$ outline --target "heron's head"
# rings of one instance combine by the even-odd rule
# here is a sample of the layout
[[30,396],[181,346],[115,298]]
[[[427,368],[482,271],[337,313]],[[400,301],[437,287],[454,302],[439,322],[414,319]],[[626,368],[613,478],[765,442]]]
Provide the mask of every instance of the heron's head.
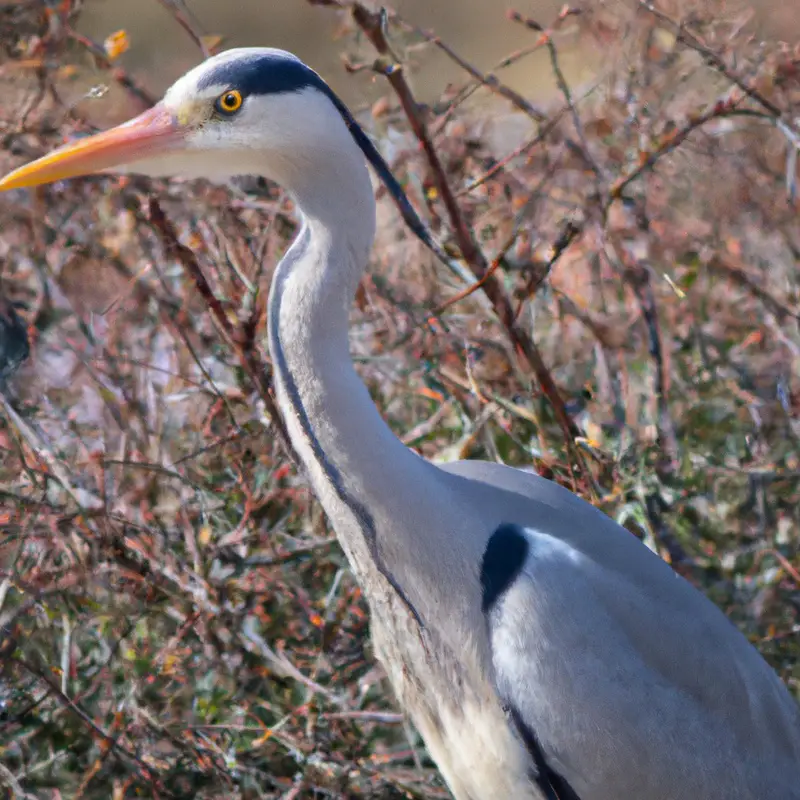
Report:
[[363,167],[362,154],[377,172],[411,230],[445,264],[450,258],[431,236],[373,143],[321,77],[291,53],[269,48],[242,48],[229,50],[207,60],[179,79],[153,108],[110,130],[74,141],[0,178],[0,191],[34,186],[85,175],[101,173],[132,173],[158,177],[176,176],[222,180],[239,175],[258,174],[275,180],[304,200],[307,212],[312,201],[355,214],[365,231],[368,209],[355,203],[342,204],[341,189],[353,187],[359,179],[365,194],[372,196],[367,174]]
[[257,173],[284,182],[299,170],[312,171],[344,152],[351,152],[357,143],[371,161],[368,141],[340,101],[317,74],[291,53],[267,48],[245,48],[226,51],[205,61],[179,79],[156,106],[123,124],[96,135],[78,139],[33,162],[18,169],[0,181],[0,190],[32,186],[88,174],[107,172],[128,172],[156,177],[171,176],[223,179],[236,175]]

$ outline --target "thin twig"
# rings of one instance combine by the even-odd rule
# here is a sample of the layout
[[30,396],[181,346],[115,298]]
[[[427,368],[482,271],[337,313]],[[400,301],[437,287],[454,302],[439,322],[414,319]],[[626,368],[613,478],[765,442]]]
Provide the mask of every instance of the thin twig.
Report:
[[784,115],[782,110],[768,99],[759,91],[729,68],[721,56],[709,48],[695,35],[688,31],[683,22],[676,20],[663,11],[659,9],[649,0],[638,0],[639,6],[669,26],[674,32],[678,41],[682,43],[702,56],[705,62],[712,67],[740,89],[751,99],[760,105],[776,119],[781,119]]
[[176,231],[164,214],[156,198],[150,198],[149,203],[149,216],[168,253],[179,261],[193,279],[198,290],[208,306],[210,312],[235,352],[240,363],[259,395],[276,430],[287,455],[297,466],[301,463],[294,449],[272,393],[270,383],[264,371],[262,358],[254,349],[243,346],[242,338],[233,326],[205,277],[193,252],[179,241]]
[[34,800],[35,796],[26,792],[19,783],[11,771],[0,762],[0,784],[5,785],[8,789],[10,793],[10,800]]
[[653,387],[657,405],[659,441],[669,459],[671,470],[678,467],[679,451],[674,422],[669,412],[668,389],[669,376],[665,364],[661,328],[649,271],[646,266],[634,267],[630,266],[628,271],[634,270],[635,278],[630,281],[639,303],[648,333],[648,350],[655,366],[654,386]]
[[552,115],[545,125],[541,126],[536,135],[524,142],[507,155],[498,161],[484,173],[455,194],[457,199],[470,193],[491,179],[499,172],[507,167],[515,159],[530,152],[535,147],[546,139],[549,134],[554,130],[568,110],[567,106],[562,108]]
[[[588,166],[595,174],[599,181],[603,176],[601,169],[593,157],[578,113],[568,83],[559,63],[558,52],[552,36],[552,31],[555,26],[547,29],[531,18],[512,10],[508,14],[509,19],[541,34],[538,44],[544,44],[547,48],[553,72],[559,90],[564,98],[568,110],[572,118],[574,127],[580,143],[578,151]],[[571,15],[580,14],[580,10],[564,6],[558,17],[558,24]]]
[[85,47],[97,60],[102,67],[107,70],[116,81],[147,107],[154,106],[158,99],[135,80],[121,67],[114,65],[103,47],[89,37],[72,29],[67,26],[67,36]]
[[52,694],[56,696],[63,705],[71,711],[98,736],[116,752],[133,762],[138,766],[145,780],[155,788],[163,792],[164,788],[150,767],[135,753],[128,749],[119,741],[119,737],[112,736],[93,720],[81,707],[65,694],[55,682],[47,675],[24,659],[14,656],[12,661],[47,686]]
[[538,122],[546,121],[547,116],[543,111],[537,108],[520,94],[501,82],[494,73],[483,73],[473,65],[458,54],[437,35],[433,32],[419,27],[405,20],[398,13],[390,12],[389,19],[397,24],[402,28],[421,37],[427,42],[437,47],[476,81],[491,91],[507,100],[517,109]]
[[771,309],[776,316],[781,319],[788,317],[800,321],[800,310],[789,307],[767,290],[758,284],[756,276],[749,271],[745,269],[743,265],[733,263],[733,258],[728,255],[715,254],[707,264],[708,270],[717,271],[739,285],[743,286],[766,306]]
[[[436,187],[448,214],[455,238],[464,260],[478,280],[483,278],[489,267],[485,257],[475,241],[446,176],[445,170],[432,141],[416,100],[406,80],[402,66],[392,59],[383,72],[398,97],[412,129],[428,160]],[[536,345],[528,334],[517,325],[511,302],[500,282],[493,274],[481,287],[515,346],[528,362],[552,407],[569,447],[582,467],[587,468],[582,453],[574,444],[574,439],[580,436],[580,431],[569,415],[555,383]],[[307,0],[312,4],[349,9],[355,21],[382,57],[392,56],[391,48],[386,38],[381,14],[372,11],[356,0]],[[564,248],[556,255],[558,259],[575,239],[571,238]]]
[[208,58],[211,53],[202,35],[199,31],[197,21],[192,17],[191,13],[183,0],[159,0],[162,6],[166,8],[198,47],[204,58]]
[[319,553],[319,551],[334,548],[338,541],[334,536],[309,545],[298,547],[292,550],[272,556],[256,554],[243,558],[238,557],[235,553],[222,551],[220,547],[215,549],[221,560],[234,563],[238,566],[250,568],[255,567],[265,567],[284,566],[292,562],[300,560],[306,556]]
[[55,456],[39,434],[19,415],[5,395],[0,391],[0,406],[33,453],[47,466],[52,475],[66,492],[80,508],[93,510],[97,510],[105,507],[103,501],[93,493],[80,487],[75,486],[66,468]]
[[621,196],[627,187],[645,173],[652,169],[659,160],[682,144],[691,134],[713,120],[738,115],[763,116],[748,110],[737,108],[738,101],[736,98],[730,97],[718,101],[709,108],[705,112],[691,116],[685,125],[672,131],[659,143],[658,147],[642,157],[639,164],[626,175],[621,177],[610,187],[608,205]]

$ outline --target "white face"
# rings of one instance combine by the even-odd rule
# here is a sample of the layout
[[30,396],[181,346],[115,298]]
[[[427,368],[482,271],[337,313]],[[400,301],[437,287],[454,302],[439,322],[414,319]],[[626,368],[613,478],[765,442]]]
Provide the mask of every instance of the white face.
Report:
[[[352,148],[353,142],[339,112],[328,97],[319,89],[309,86],[294,90],[267,93],[249,92],[245,81],[237,83],[236,77],[238,69],[253,53],[281,51],[242,48],[227,51],[209,59],[180,78],[165,94],[161,106],[175,118],[183,131],[182,140],[175,146],[153,158],[146,158],[110,171],[123,171],[154,176],[178,176],[190,178],[226,179],[234,175],[259,174],[281,181],[286,179],[287,171],[312,167],[317,158],[331,158],[344,146]],[[216,73],[228,79],[208,82]],[[282,57],[299,63],[293,55],[281,53]]]

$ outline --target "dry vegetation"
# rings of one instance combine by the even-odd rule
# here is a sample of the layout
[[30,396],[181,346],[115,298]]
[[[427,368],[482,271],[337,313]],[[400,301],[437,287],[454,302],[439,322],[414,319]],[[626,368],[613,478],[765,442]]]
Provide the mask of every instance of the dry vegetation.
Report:
[[[464,62],[464,80],[429,108],[416,107],[405,79],[421,44],[445,46],[390,13],[384,27],[363,7],[317,0],[337,7],[358,36],[345,41],[348,67],[387,74],[387,97],[363,116],[436,236],[463,259],[460,281],[412,239],[387,198],[380,199],[380,239],[352,317],[353,353],[378,405],[400,437],[432,459],[487,458],[527,466],[566,484],[628,526],[724,608],[800,698],[800,361],[797,174],[800,50],[784,44],[751,40],[739,20],[714,3],[611,6],[589,2],[550,21],[508,20],[531,28],[531,49],[545,54],[560,91],[541,111],[491,77]],[[278,188],[253,179],[228,187],[107,177],[10,193],[0,198],[0,296],[7,321],[16,302],[30,339],[30,357],[4,387],[0,420],[0,783],[9,798],[156,798],[447,797],[414,733],[404,725],[370,656],[364,603],[307,484],[281,448],[271,416],[263,309],[272,267],[296,228],[292,205]],[[73,102],[87,62],[130,107],[148,101],[146,91],[73,30],[79,1],[3,0],[0,5],[2,171],[88,130],[91,102]],[[560,76],[559,46],[600,47],[608,56],[592,84],[568,87]],[[23,325],[0,327],[0,372],[13,373]],[[496,142],[511,109],[527,132],[513,145]],[[490,271],[482,289],[459,299],[470,282]]]

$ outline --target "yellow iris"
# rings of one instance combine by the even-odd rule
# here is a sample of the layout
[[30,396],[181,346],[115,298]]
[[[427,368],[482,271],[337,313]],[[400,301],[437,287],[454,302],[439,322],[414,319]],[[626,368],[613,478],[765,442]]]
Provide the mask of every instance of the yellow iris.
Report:
[[241,94],[238,90],[228,90],[217,98],[216,106],[218,110],[225,114],[232,114],[239,110],[243,102],[243,98]]

